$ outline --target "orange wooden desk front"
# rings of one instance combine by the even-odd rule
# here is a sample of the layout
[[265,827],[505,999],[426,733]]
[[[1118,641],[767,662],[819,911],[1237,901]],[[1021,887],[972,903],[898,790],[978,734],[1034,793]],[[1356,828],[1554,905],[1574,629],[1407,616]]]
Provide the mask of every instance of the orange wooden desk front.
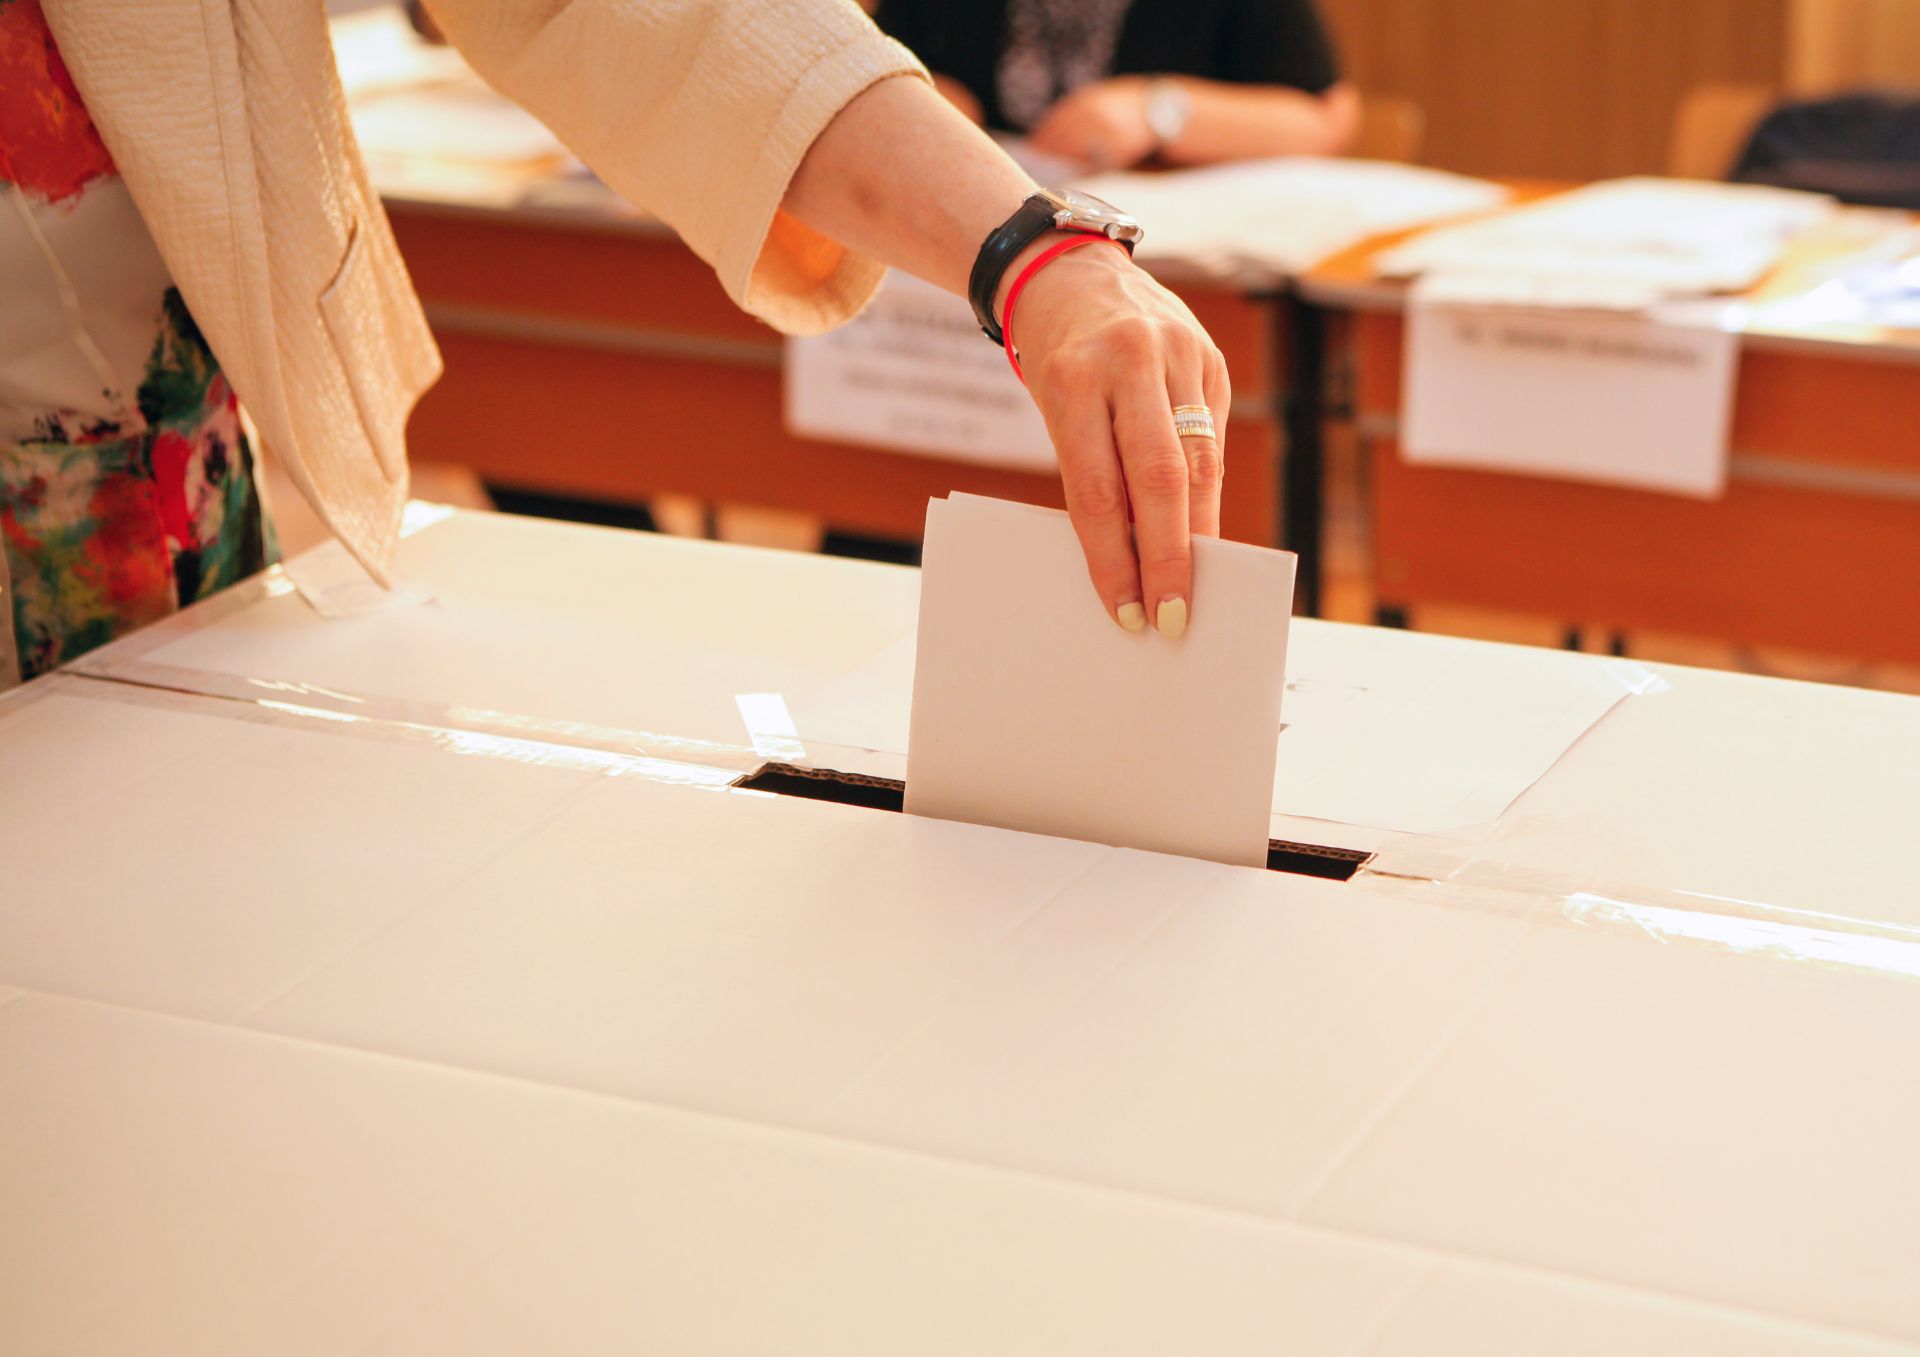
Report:
[[1389,241],[1379,241],[1330,261],[1306,279],[1307,296],[1348,313],[1359,427],[1367,446],[1375,590],[1382,608],[1407,610],[1423,603],[1465,604],[1522,611],[1625,633],[1653,630],[1907,662],[1920,660],[1920,331],[1755,333],[1743,340],[1731,441],[1730,481],[1724,498],[1706,501],[1536,477],[1408,465],[1397,449],[1404,338],[1402,291],[1375,281],[1370,261]]
[[[564,495],[631,502],[659,492],[807,512],[838,529],[918,540],[928,498],[959,490],[1056,506],[1062,503],[1058,477],[795,437],[782,424],[781,337],[732,307],[709,268],[668,232],[640,221],[578,221],[508,209],[470,209],[389,201],[394,228],[445,357],[447,374],[420,405],[410,427],[410,445],[420,458],[466,464],[497,484]],[[1235,386],[1223,507],[1224,535],[1267,545],[1277,541],[1279,430],[1269,376],[1275,371],[1273,303],[1225,284],[1178,288],[1227,355]]]

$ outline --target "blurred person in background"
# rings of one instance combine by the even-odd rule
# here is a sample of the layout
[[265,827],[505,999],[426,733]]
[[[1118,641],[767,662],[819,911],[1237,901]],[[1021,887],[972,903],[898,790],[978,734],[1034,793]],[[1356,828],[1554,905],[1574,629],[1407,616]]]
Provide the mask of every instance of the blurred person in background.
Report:
[[1101,169],[1126,168],[1150,159],[1181,166],[1286,154],[1334,155],[1347,150],[1359,121],[1359,97],[1339,76],[1334,50],[1312,0],[865,0],[881,27],[915,51],[932,71],[937,88],[972,120],[992,130],[1026,134],[1035,150]]
[[[275,555],[254,472],[255,433],[328,528],[377,580],[387,581],[408,487],[404,425],[417,398],[440,374],[439,356],[352,135],[320,1],[0,0],[0,606],[0,688],[44,671],[257,571]],[[848,0],[431,0],[438,24],[489,82],[533,111],[614,188],[672,225],[744,309],[788,333],[818,333],[855,315],[892,264],[966,297],[993,335],[1017,275],[1055,245],[1082,244],[1032,276],[1017,317],[1026,380],[1058,449],[1066,495],[1099,599],[1117,625],[1178,635],[1188,619],[1192,534],[1217,534],[1222,451],[1209,415],[1198,433],[1177,430],[1175,406],[1229,406],[1221,355],[1186,307],[1100,236],[1106,205],[1052,199],[931,87],[920,64]],[[658,439],[702,439],[702,411],[689,407]]]

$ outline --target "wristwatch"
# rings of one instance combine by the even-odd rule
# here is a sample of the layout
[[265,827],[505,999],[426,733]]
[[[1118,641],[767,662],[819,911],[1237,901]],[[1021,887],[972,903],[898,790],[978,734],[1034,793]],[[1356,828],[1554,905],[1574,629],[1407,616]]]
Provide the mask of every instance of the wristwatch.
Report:
[[997,345],[1003,344],[1002,331],[992,311],[1001,279],[1010,263],[1030,244],[1046,231],[1060,230],[1102,235],[1123,245],[1130,254],[1144,234],[1139,222],[1100,198],[1071,189],[1043,189],[1029,196],[1003,224],[990,233],[981,247],[970,275],[968,295],[976,318],[986,336]]
[[1143,112],[1145,122],[1155,138],[1156,154],[1179,139],[1189,123],[1192,112],[1192,102],[1187,90],[1175,81],[1167,78],[1155,78],[1146,87]]

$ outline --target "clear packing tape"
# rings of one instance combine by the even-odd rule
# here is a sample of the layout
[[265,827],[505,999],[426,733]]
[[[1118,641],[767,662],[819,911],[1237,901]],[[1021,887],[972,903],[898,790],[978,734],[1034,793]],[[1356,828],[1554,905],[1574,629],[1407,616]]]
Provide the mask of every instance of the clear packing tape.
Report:
[[[675,768],[695,766],[725,772],[728,779],[764,760],[751,741],[740,745],[448,704],[354,692],[282,679],[236,675],[162,664],[145,658],[185,634],[231,617],[262,600],[304,591],[285,566],[276,567],[67,666],[64,672],[96,680],[226,700],[338,724],[360,723],[364,729],[431,732],[460,737],[468,754],[492,747],[502,755],[526,761],[533,749],[553,750],[552,758],[653,760]],[[410,513],[409,532],[435,519],[416,523]],[[346,615],[315,608],[323,616]]]
[[[1476,837],[1403,836],[1378,852],[1348,884],[1440,906],[1527,917],[1532,921],[1673,945],[1703,946],[1730,954],[1920,980],[1920,927],[1693,891],[1664,890],[1633,882],[1599,881],[1500,862],[1490,824]],[[177,708],[218,702],[223,717],[433,749],[441,753],[745,795],[768,795],[731,787],[739,774],[766,760],[754,749],[663,743],[690,757],[671,758],[644,751],[661,737],[507,718],[491,730],[460,724],[488,714],[451,709],[402,712],[393,704],[265,681],[214,694],[156,681],[64,676],[0,697],[0,729],[10,714],[58,691],[99,700]],[[743,710],[767,718],[776,695],[743,695],[763,701],[743,703]],[[757,739],[788,739],[762,725]]]
[[10,716],[55,695],[172,710],[205,710],[211,702],[222,719],[312,730],[361,739],[433,749],[446,754],[608,776],[639,777],[666,784],[727,791],[739,774],[729,767],[657,757],[631,749],[594,746],[343,709],[329,699],[317,702],[298,700],[304,695],[289,691],[282,697],[218,694],[120,678],[107,679],[70,671],[0,695],[0,731]]
[[1703,892],[1660,888],[1635,882],[1603,881],[1506,863],[1494,856],[1498,847],[1484,840],[1408,836],[1379,851],[1355,879],[1387,883],[1403,891],[1429,892],[1436,901],[1505,913],[1528,913],[1537,919],[1670,945],[1703,946],[1734,954],[1920,980],[1920,926],[1807,909]]
[[[860,750],[802,739],[782,693],[737,693],[744,742],[738,744],[344,691],[277,679],[246,677],[163,665],[143,658],[183,634],[300,587],[283,568],[276,568],[114,645],[105,659],[93,655],[68,666],[63,677],[0,696],[0,727],[10,713],[52,691],[89,693],[98,699],[176,705],[219,700],[224,716],[431,748],[452,756],[488,759],[757,796],[730,786],[738,777],[772,760],[859,771]],[[1682,891],[1514,865],[1500,859],[1502,841],[1526,833],[1527,822],[1508,813],[1484,825],[1447,834],[1405,834],[1389,840],[1353,878],[1349,887],[1424,897],[1439,906],[1528,915],[1539,922],[1816,966],[1920,979],[1920,926],[1828,913],[1697,891]],[[1670,687],[1659,673],[1629,661],[1614,661],[1606,671],[1630,694],[1651,696]],[[409,531],[436,521],[430,512],[409,519]]]
[[[688,552],[579,542],[418,505],[409,509],[401,571],[432,589],[431,601],[356,607],[357,569],[340,551],[320,550],[81,661],[86,674],[242,699],[289,689],[307,706],[744,768],[760,757],[891,777],[903,773],[913,668],[911,590],[854,580],[857,605],[848,617],[801,621],[837,573],[821,570],[812,589],[787,584],[750,560],[715,561],[711,591],[728,609],[699,608],[708,590],[697,580],[657,617],[647,617],[606,581],[633,576],[670,578]],[[1665,686],[1641,665],[1555,652],[1484,646],[1469,654],[1458,641],[1325,624],[1298,628],[1272,809],[1276,817],[1338,823],[1341,846],[1366,847],[1384,832],[1444,833],[1498,816],[1625,696]],[[544,593],[499,566],[505,546],[529,537],[551,560],[574,562],[598,583],[581,601],[547,613]],[[1275,820],[1270,837],[1312,838]],[[559,565],[544,578],[562,588]]]
[[[540,749],[553,761],[654,761],[666,769],[698,768],[731,779],[771,759],[801,763],[809,757],[782,693],[743,693],[735,696],[745,739],[738,743],[357,691],[286,679],[164,664],[149,658],[185,635],[211,628],[266,600],[298,594],[321,619],[353,618],[378,609],[417,607],[434,601],[429,589],[404,581],[393,591],[382,591],[343,552],[322,550],[291,559],[66,666],[64,673],[156,690],[248,703],[314,720],[361,724],[363,729],[427,732],[468,754],[487,751],[526,762]],[[421,501],[408,502],[400,536],[409,537],[454,516],[454,509]],[[815,753],[834,766],[862,762],[862,751],[814,740]],[[667,780],[684,780],[674,771]]]
[[650,759],[722,770],[733,776],[757,766],[766,757],[751,746],[542,718],[458,705],[441,705],[375,695],[357,694],[287,680],[233,676],[124,659],[105,669],[78,663],[69,671],[84,677],[166,691],[298,711],[312,718],[390,727],[465,733],[499,741],[573,751],[582,757],[599,755]]

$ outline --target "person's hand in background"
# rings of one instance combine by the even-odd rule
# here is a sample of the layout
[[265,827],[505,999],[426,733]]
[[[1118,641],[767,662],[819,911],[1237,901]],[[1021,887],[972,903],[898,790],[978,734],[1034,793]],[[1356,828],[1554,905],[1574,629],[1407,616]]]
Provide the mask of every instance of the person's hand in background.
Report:
[[[1226,425],[1230,397],[1224,361],[1191,312],[1113,245],[1095,240],[1054,260],[1031,278],[1018,303],[1013,332],[1030,390],[1045,419],[1059,459],[1066,501],[1097,593],[1112,619],[1133,631],[1151,623],[1170,636],[1184,632],[1192,607],[1191,537],[1218,532],[1222,459],[1218,441],[1175,435],[1174,405],[1209,405],[1218,428]],[[828,236],[962,296],[981,244],[1035,190],[1032,181],[921,79],[889,79],[851,101],[815,142],[788,188],[784,210]],[[1064,237],[1048,232],[1027,247],[1004,272],[995,313],[1004,322],[1007,289],[1028,262]]]
[[[1248,158],[1285,155],[1335,155],[1347,150],[1357,129],[1360,115],[1359,97],[1350,85],[1336,84],[1319,95],[1279,86],[1233,84],[1183,77],[1152,78],[1128,75],[1099,81],[1066,94],[1052,105],[1030,132],[1034,148],[1101,169],[1125,169],[1153,156],[1170,165],[1201,165]],[[1173,96],[1181,108],[1176,127],[1163,142],[1147,111],[1157,85]]]
[[1154,153],[1158,142],[1146,116],[1147,81],[1138,77],[1115,77],[1083,86],[1059,98],[1030,130],[1033,149],[1101,169],[1123,169],[1136,165]]

